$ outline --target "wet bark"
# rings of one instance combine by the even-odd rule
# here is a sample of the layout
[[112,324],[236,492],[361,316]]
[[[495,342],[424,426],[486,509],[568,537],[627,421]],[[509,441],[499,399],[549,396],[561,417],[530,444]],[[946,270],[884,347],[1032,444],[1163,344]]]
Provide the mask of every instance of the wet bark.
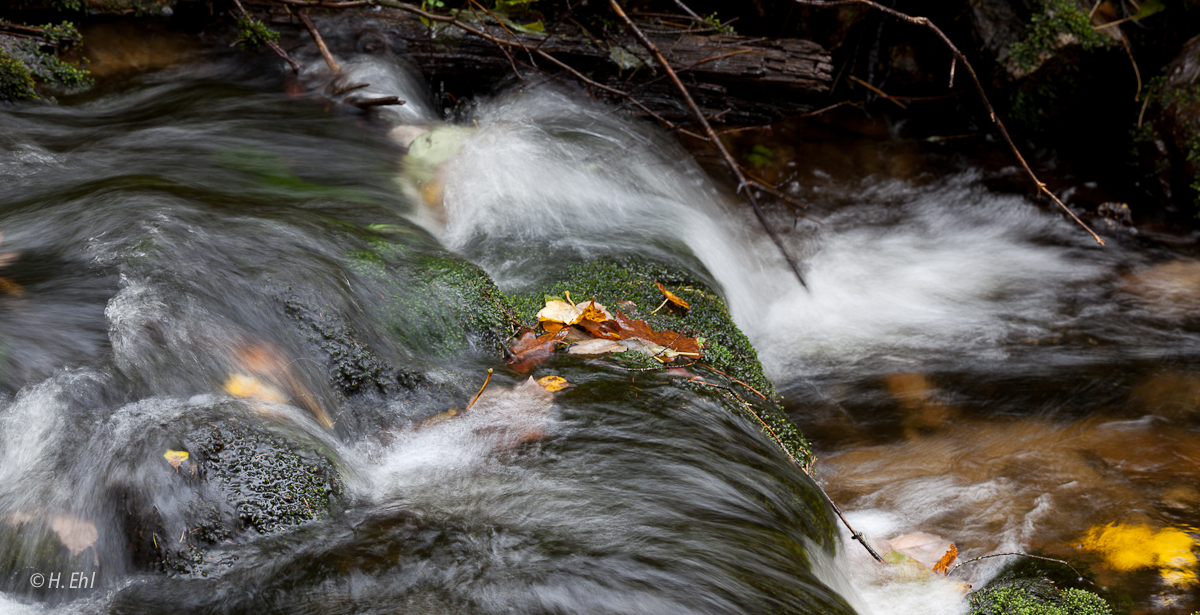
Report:
[[[631,35],[594,33],[571,23],[561,24],[546,34],[522,32],[493,23],[469,24],[512,46],[500,44],[444,24],[425,25],[416,16],[395,9],[347,9],[310,15],[335,55],[377,51],[381,45],[417,66],[433,84],[444,82],[485,92],[504,80],[557,74],[574,83],[575,78],[534,51],[546,52],[599,84],[630,93],[651,109],[670,119],[690,119],[691,115],[672,84]],[[731,122],[754,123],[810,111],[829,90],[832,79],[832,63],[828,52],[815,42],[789,38],[757,38],[718,34],[699,34],[650,22],[645,24],[648,34],[683,78],[706,114]],[[312,47],[293,8],[274,5],[270,7],[270,25],[284,33],[286,40]],[[597,96],[611,96],[599,88],[593,88]]]

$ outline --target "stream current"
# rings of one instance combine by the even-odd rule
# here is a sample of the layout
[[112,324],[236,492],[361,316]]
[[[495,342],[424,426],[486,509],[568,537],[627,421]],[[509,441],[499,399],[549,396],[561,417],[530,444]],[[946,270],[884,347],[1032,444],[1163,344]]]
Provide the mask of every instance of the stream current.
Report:
[[[962,559],[1029,549],[1087,564],[1138,612],[1191,613],[1198,605],[1195,542],[1200,536],[1200,278],[1192,237],[1123,234],[1102,249],[1061,217],[988,185],[995,172],[960,163],[944,173],[896,177],[838,172],[834,144],[794,141],[795,192],[812,202],[821,226],[775,214],[789,247],[802,258],[808,289],[800,287],[752,218],[685,153],[658,132],[572,93],[540,85],[498,95],[448,127],[425,103],[421,83],[387,58],[346,63],[351,74],[414,103],[370,122],[280,94],[281,84],[229,59],[171,68],[56,105],[0,109],[0,280],[0,378],[0,522],[7,556],[26,563],[8,572],[0,610],[17,613],[271,613],[476,612],[561,613],[966,612],[963,583],[982,586],[1008,562],[982,559],[947,579],[908,576],[873,564],[854,542],[843,543],[807,480],[759,429],[704,398],[685,398],[651,376],[631,391],[628,375],[568,361],[558,370],[577,388],[547,403],[470,339],[452,352],[427,348],[425,333],[444,325],[436,309],[418,310],[397,326],[379,324],[385,291],[347,257],[385,243],[397,247],[402,270],[454,253],[481,266],[508,293],[557,279],[565,264],[612,256],[670,263],[719,288],[818,455],[816,478],[874,545],[936,560],[952,540]],[[170,577],[150,572],[130,557],[129,518],[118,493],[146,491],[156,513],[170,518],[176,492],[160,486],[163,457],[191,429],[230,420],[254,423],[332,454],[344,493],[331,514],[276,534],[230,539],[226,562]],[[388,361],[411,366],[429,386],[407,395],[348,401],[336,395],[289,312],[318,304]],[[288,378],[275,383],[301,402],[255,405],[230,384],[248,357],[286,356]],[[420,430],[396,428],[466,402],[490,366],[513,397],[496,400],[504,428],[473,415]],[[80,570],[38,569],[37,552],[48,534],[93,560]],[[537,407],[535,445],[505,439]],[[84,571],[89,587],[45,586],[45,579]],[[456,298],[413,281],[433,306]]]

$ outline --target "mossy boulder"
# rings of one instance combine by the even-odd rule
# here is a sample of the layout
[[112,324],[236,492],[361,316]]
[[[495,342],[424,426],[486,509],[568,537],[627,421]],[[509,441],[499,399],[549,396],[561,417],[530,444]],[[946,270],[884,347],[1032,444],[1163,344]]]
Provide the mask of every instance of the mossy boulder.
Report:
[[1021,580],[990,585],[969,595],[970,615],[1112,615],[1113,611],[1106,601],[1096,594],[1076,588],[1059,589],[1049,582],[1033,580]]
[[284,531],[327,517],[344,489],[331,455],[315,442],[304,442],[241,419],[223,419],[197,426],[180,439],[179,449],[189,455],[173,473],[164,461],[164,470],[153,483],[129,488],[124,499],[128,513],[127,530],[135,566],[176,574],[194,574],[224,564],[219,547],[261,535]]
[[[718,391],[732,410],[761,425],[797,463],[807,467],[813,456],[808,443],[783,412],[773,385],[765,375],[755,349],[733,321],[722,298],[696,276],[680,269],[648,262],[603,260],[568,266],[557,281],[516,293],[511,298],[516,317],[527,327],[537,327],[537,313],[544,305],[547,296],[564,296],[567,292],[577,302],[593,299],[634,319],[644,320],[655,330],[672,330],[703,341],[704,358],[700,362],[707,370],[696,368],[696,374],[727,381],[729,386]],[[614,356],[631,369],[653,370],[671,367],[632,351]],[[657,283],[687,302],[690,310],[664,303],[664,296]],[[680,386],[704,387],[700,384],[680,379]]]

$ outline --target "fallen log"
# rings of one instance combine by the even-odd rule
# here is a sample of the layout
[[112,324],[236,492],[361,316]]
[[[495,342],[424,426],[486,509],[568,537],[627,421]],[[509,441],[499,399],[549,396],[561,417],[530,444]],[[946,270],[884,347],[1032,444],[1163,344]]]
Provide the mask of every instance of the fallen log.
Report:
[[[594,34],[575,24],[561,24],[550,33],[532,33],[507,26],[486,15],[463,12],[458,19],[491,39],[445,23],[426,24],[410,12],[380,6],[327,9],[302,9],[292,1],[251,0],[245,5],[257,7],[282,34],[281,45],[294,54],[316,55],[316,47],[307,34],[297,11],[306,10],[333,54],[348,58],[351,54],[391,52],[413,63],[434,84],[456,94],[482,93],[515,76],[523,79],[536,68],[576,83],[576,79],[556,63],[561,63],[604,86],[631,94],[648,108],[669,119],[692,119],[691,111],[679,98],[675,87],[633,37],[625,33]],[[723,34],[706,34],[650,23],[647,27],[649,36],[690,89],[702,111],[711,118],[734,123],[765,123],[777,118],[807,112],[828,92],[833,75],[830,54],[814,42],[796,39],[749,38]],[[628,103],[601,88],[592,88],[594,95],[610,97],[615,103]],[[547,61],[543,54],[549,54],[558,62]]]

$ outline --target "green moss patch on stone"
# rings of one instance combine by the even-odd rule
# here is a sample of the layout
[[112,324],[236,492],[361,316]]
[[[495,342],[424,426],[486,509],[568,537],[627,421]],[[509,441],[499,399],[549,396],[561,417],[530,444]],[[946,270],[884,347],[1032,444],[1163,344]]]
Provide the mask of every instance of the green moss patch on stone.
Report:
[[969,599],[971,608],[970,615],[1112,615],[1112,610],[1104,600],[1094,593],[1074,588],[1060,590],[1048,583],[1038,583],[1031,581],[995,587],[990,586],[971,594]]
[[391,336],[410,352],[422,357],[435,360],[449,360],[473,349],[499,354],[505,342],[514,330],[515,320],[507,299],[497,288],[489,276],[477,266],[447,253],[442,254],[423,252],[379,238],[370,238],[367,248],[346,253],[349,269],[375,286],[381,296],[382,304],[377,315],[387,326]]

